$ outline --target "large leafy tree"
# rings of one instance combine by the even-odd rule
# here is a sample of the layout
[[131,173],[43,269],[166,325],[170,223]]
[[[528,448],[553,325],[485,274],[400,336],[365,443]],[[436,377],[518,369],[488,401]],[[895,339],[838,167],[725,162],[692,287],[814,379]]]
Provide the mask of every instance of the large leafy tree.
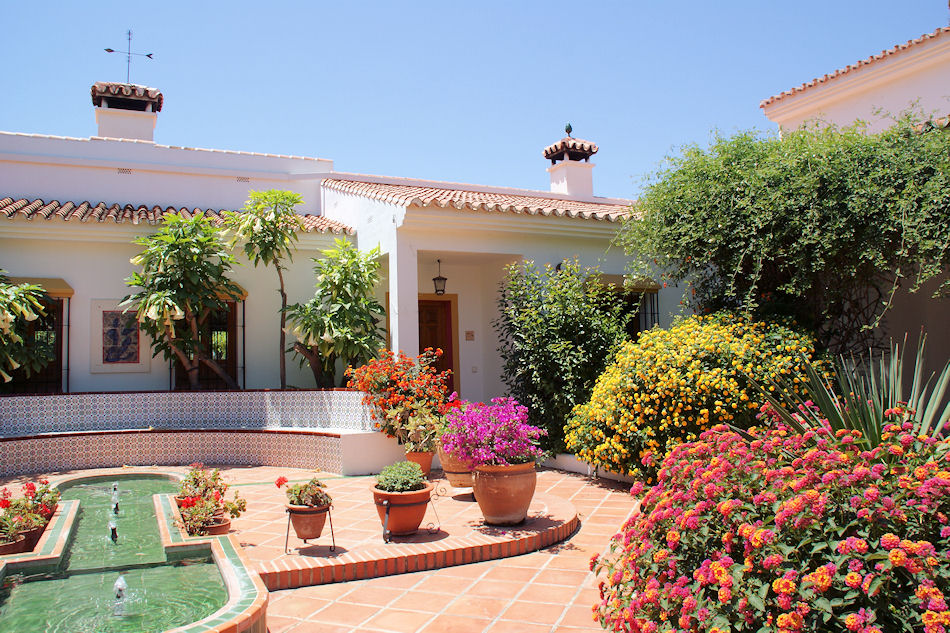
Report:
[[251,191],[243,210],[226,214],[226,224],[235,231],[233,244],[240,239],[244,241],[243,251],[254,265],[274,266],[279,284],[278,292],[281,300],[279,334],[279,376],[281,389],[286,388],[286,338],[285,334],[287,299],[283,274],[285,262],[292,261],[298,231],[303,230],[303,223],[294,208],[304,201],[296,192],[281,190]]
[[334,387],[337,360],[344,365],[360,365],[372,359],[386,340],[379,325],[384,309],[375,298],[375,289],[379,282],[379,248],[363,253],[345,239],[336,239],[334,247],[323,251],[322,257],[314,258],[314,269],[317,279],[315,296],[308,302],[289,306],[286,313],[290,322],[289,330],[297,339],[292,349],[301,357],[301,364],[308,361],[318,387]]
[[150,335],[154,355],[163,354],[166,359],[177,358],[186,372],[192,389],[199,389],[198,367],[204,363],[231,388],[237,389],[238,385],[211,357],[206,341],[201,340],[200,330],[213,311],[225,309],[228,301],[239,299],[242,291],[227,276],[235,260],[223,240],[222,230],[201,213],[188,218],[175,214],[166,215],[162,226],[156,233],[136,238],[134,242],[145,249],[130,261],[143,269],[125,279],[127,285],[142,288],[123,299],[122,305],[135,311],[141,328]]
[[[822,347],[836,351],[863,349],[874,341],[869,327],[877,324],[890,305],[898,286],[914,291],[925,281],[942,273],[950,263],[950,134],[904,119],[883,133],[868,134],[859,126],[846,129],[806,128],[779,137],[744,131],[729,137],[716,136],[709,147],[688,146],[655,175],[620,234],[635,274],[648,274],[659,266],[666,281],[682,285],[688,305],[704,313],[725,308],[743,310],[762,318],[776,313],[791,316],[815,332]],[[938,293],[950,292],[950,281],[944,281]]]
[[628,321],[637,316],[613,289],[597,280],[597,270],[581,268],[576,259],[564,261],[558,268],[548,265],[540,267],[529,260],[507,266],[498,301],[499,316],[493,323],[502,342],[499,349],[503,363],[503,377],[510,395],[529,408],[529,421],[548,430],[548,436],[543,441],[547,449],[561,451],[564,447],[564,426],[574,407],[589,400],[594,384],[626,337]]
[[0,379],[9,383],[13,378],[11,373],[18,369],[23,369],[27,376],[41,369],[53,359],[52,350],[36,341],[31,344],[27,332],[30,323],[44,314],[42,299],[45,293],[42,287],[34,284],[12,284],[0,269]]

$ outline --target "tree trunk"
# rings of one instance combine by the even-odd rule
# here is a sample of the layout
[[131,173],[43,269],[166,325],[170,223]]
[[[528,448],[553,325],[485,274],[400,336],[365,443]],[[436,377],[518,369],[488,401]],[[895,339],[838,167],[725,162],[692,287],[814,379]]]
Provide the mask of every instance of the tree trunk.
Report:
[[286,355],[285,351],[286,345],[286,335],[285,331],[286,319],[287,295],[285,289],[281,266],[275,258],[275,266],[277,270],[279,281],[279,292],[281,299],[280,321],[279,342],[279,368],[280,388],[285,390],[287,386],[286,375]]
[[328,388],[333,387],[333,376],[328,377],[324,371],[320,356],[309,347],[305,346],[299,342],[294,343],[294,350],[306,358],[309,364],[315,380],[317,388]]
[[[220,365],[213,360],[202,355],[199,362],[203,362],[225,382],[229,389],[240,390],[240,387],[231,376],[224,372]],[[195,376],[195,383],[197,383],[197,369],[198,363],[196,363],[196,367],[194,372]]]
[[178,359],[188,376],[189,384],[189,388],[194,391],[199,389],[199,383],[198,370],[199,364],[198,360],[192,360],[179,348],[168,329],[164,331],[165,340]]

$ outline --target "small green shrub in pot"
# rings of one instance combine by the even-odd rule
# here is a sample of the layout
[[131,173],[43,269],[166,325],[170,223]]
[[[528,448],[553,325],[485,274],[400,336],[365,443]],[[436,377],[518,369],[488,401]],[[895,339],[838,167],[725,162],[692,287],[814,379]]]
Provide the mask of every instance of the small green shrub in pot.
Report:
[[376,488],[386,492],[409,492],[425,489],[427,482],[420,466],[414,462],[402,461],[390,465],[382,469],[376,479]]

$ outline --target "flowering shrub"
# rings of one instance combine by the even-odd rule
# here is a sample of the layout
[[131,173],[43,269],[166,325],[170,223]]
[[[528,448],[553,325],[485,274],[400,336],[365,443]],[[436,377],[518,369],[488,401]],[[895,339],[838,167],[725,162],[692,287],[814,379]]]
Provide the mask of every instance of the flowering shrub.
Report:
[[[748,439],[722,425],[702,434],[700,440],[675,447],[662,463],[657,484],[646,492],[640,507],[611,542],[609,555],[592,561],[592,568],[606,575],[595,614],[606,628],[644,633],[710,631],[795,633],[801,631],[876,633],[907,631],[942,633],[950,629],[950,616],[945,597],[950,588],[950,473],[947,467],[948,442],[912,435],[913,421],[886,425],[883,444],[865,451],[857,431],[822,429],[794,435],[781,425],[766,431],[750,429]],[[639,495],[644,489],[639,483],[630,491]]]
[[538,458],[543,454],[538,444],[540,438],[547,434],[546,430],[527,424],[528,410],[512,398],[495,398],[490,405],[478,402],[467,402],[447,416],[447,428],[442,437],[442,444],[445,451],[471,467],[483,465],[506,465],[526,463]]
[[371,414],[375,422],[375,428],[398,440],[402,445],[409,441],[409,421],[414,418],[422,419],[434,430],[446,412],[458,404],[447,391],[446,382],[450,371],[436,372],[433,364],[442,354],[442,350],[427,348],[418,357],[412,358],[400,352],[396,354],[389,350],[381,349],[379,357],[360,367],[346,369],[346,375],[351,377],[347,386],[364,392],[363,402],[371,406]]
[[762,382],[781,376],[798,386],[804,363],[815,354],[814,342],[808,337],[780,324],[747,321],[726,313],[682,319],[668,329],[654,328],[641,334],[637,342],[624,344],[613,362],[598,379],[589,402],[576,408],[566,428],[566,446],[585,462],[624,474],[637,474],[646,464],[645,475],[653,476],[655,466],[671,448],[682,442],[695,439],[698,434],[716,424],[727,423],[743,427],[751,426],[758,406],[746,376]]

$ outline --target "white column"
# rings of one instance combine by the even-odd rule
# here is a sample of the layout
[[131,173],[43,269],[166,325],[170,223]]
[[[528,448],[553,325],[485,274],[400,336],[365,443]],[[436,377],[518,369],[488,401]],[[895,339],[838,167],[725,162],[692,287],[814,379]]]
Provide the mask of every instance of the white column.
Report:
[[419,354],[418,319],[418,287],[417,250],[403,239],[398,241],[396,246],[389,254],[389,291],[390,327],[391,349],[395,351],[401,351],[410,356]]

